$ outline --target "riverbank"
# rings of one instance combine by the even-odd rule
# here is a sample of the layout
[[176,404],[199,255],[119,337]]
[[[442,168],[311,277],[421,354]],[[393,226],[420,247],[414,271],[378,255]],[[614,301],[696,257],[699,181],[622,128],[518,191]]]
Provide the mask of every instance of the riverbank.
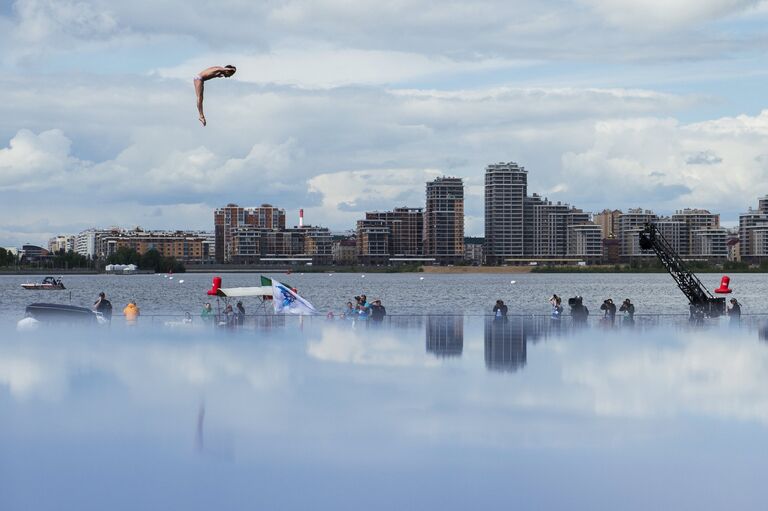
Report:
[[0,275],[39,275],[50,276],[73,275],[96,275],[105,273],[92,269],[85,268],[81,269],[30,269],[8,268],[0,268]]
[[532,272],[532,267],[528,266],[423,266],[421,270],[425,273],[440,274],[481,274],[504,273],[519,274]]
[[[588,274],[599,273],[638,274],[645,273],[649,274],[656,273],[667,273],[666,269],[660,266],[641,266],[619,265],[593,265],[589,266],[537,266],[532,269],[531,273],[551,273]],[[704,267],[692,265],[689,270],[698,274],[714,274],[731,273],[735,274],[744,273],[768,273],[765,268],[757,267],[729,267],[707,266]]]
[[[599,274],[618,273],[622,274],[655,273],[666,273],[665,268],[658,266],[637,266],[623,265],[559,266],[421,266],[415,265],[386,267],[388,266],[326,266],[274,267],[265,267],[241,265],[195,265],[186,267],[186,273],[206,273],[227,274],[252,273],[269,274],[304,273],[367,273],[374,274],[387,273],[391,274],[404,273],[457,274],[517,274],[540,273],[585,274]],[[82,275],[107,275],[111,273],[89,269],[34,269],[0,268],[0,275],[35,275],[39,276]],[[767,273],[766,268],[754,267],[701,267],[693,266],[689,269],[696,273],[730,273],[734,274],[745,273]],[[136,274],[152,274],[152,270],[138,270]]]

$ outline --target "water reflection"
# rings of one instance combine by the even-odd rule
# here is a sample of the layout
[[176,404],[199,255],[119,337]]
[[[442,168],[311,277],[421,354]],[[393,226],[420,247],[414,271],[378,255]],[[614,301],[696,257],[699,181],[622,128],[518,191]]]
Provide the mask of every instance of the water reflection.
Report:
[[[755,508],[748,505],[712,506],[712,495],[728,484],[734,495],[760,495],[768,421],[768,346],[757,341],[755,330],[729,328],[632,330],[592,328],[573,330],[565,320],[559,329],[545,317],[474,318],[470,317],[393,318],[381,325],[315,318],[301,322],[284,317],[279,328],[240,331],[135,329],[41,331],[0,335],[0,509],[243,509],[257,502],[265,509],[305,509],[317,507],[356,509],[500,507],[498,487],[511,488],[523,508],[566,508],[574,502],[600,498],[601,509],[713,508]],[[669,482],[685,473],[687,497],[681,506],[665,506],[657,490],[636,504],[634,479],[676,495],[681,489]],[[595,490],[594,481],[612,489],[604,495]],[[550,495],[549,505],[536,506],[541,495]],[[552,480],[567,482],[551,493]],[[74,491],[85,479],[88,491]]]
[[431,353],[438,357],[461,357],[464,345],[464,316],[429,316],[426,322],[426,349],[427,353]]

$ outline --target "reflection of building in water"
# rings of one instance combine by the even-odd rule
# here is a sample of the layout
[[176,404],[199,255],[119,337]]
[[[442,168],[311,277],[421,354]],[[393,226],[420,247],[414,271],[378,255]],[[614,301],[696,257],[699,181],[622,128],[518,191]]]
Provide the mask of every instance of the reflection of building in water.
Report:
[[424,323],[424,316],[402,315],[387,315],[386,318],[389,322],[389,326],[393,328],[407,329],[422,330]]
[[461,356],[463,351],[464,335],[464,320],[463,316],[428,316],[426,323],[426,351],[440,357]]
[[527,342],[536,340],[541,336],[546,334],[549,321],[539,317],[522,318],[516,317],[497,319],[488,317],[485,322],[484,335],[484,347],[486,367],[491,370],[508,371],[515,371],[524,366],[527,360]]

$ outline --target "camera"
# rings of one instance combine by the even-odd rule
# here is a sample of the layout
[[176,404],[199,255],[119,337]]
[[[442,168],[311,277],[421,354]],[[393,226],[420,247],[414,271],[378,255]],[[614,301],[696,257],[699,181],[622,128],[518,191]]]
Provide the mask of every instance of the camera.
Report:
[[572,297],[568,299],[568,303],[569,307],[573,307],[582,304],[582,297],[580,296],[575,296],[577,297]]

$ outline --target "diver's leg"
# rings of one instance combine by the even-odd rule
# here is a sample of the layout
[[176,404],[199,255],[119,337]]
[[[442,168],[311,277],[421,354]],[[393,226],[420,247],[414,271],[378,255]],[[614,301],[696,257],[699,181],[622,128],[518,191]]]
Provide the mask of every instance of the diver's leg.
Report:
[[197,107],[199,114],[199,119],[203,126],[206,126],[206,121],[203,110],[204,88],[204,84],[202,80],[196,79],[195,78],[194,82],[197,99]]

